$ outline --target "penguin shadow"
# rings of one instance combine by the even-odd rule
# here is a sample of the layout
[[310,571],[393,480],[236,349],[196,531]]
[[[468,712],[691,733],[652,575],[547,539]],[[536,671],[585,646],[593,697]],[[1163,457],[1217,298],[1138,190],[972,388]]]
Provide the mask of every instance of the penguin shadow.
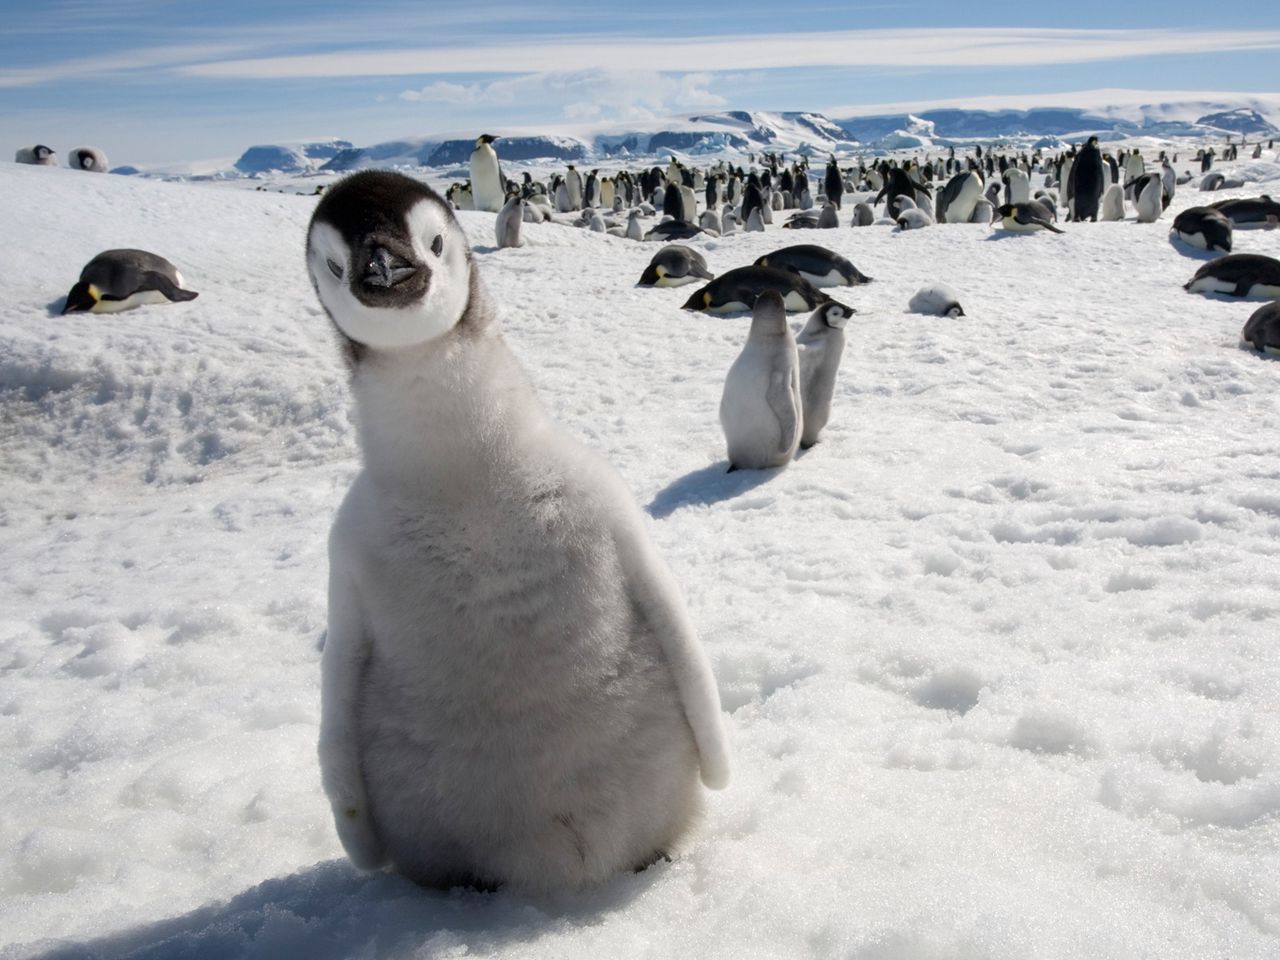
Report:
[[681,507],[695,505],[706,505],[734,498],[772,479],[782,468],[758,470],[745,469],[729,472],[727,461],[721,461],[706,467],[696,470],[675,480],[657,493],[645,509],[654,519],[664,519]]
[[495,245],[474,245],[472,248],[473,253],[486,255],[498,252],[501,248]]
[[636,874],[621,875],[600,888],[583,893],[540,898],[465,889],[430,891],[392,873],[361,873],[344,860],[334,860],[253,886],[227,901],[203,906],[183,915],[83,941],[62,940],[27,945],[31,960],[106,960],[119,957],[153,960],[224,960],[229,957],[305,957],[309,960],[331,960],[405,952],[404,947],[422,947],[441,934],[451,945],[463,940],[487,955],[504,955],[508,948],[563,929],[564,924],[595,925],[645,892],[662,874],[662,864]]
[[1177,236],[1175,232],[1171,230],[1168,237],[1169,244],[1179,253],[1187,258],[1205,261],[1217,259],[1226,255],[1219,251],[1210,251],[1187,243]]
[[67,302],[67,296],[63,295],[46,305],[48,316],[53,317],[61,316]]

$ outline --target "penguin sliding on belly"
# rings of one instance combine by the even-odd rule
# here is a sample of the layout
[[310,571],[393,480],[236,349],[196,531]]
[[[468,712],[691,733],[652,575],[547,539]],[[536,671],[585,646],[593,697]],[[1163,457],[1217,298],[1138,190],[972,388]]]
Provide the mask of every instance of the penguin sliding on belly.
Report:
[[795,273],[818,288],[837,286],[852,286],[871,283],[872,279],[859,271],[849,260],[821,246],[814,244],[799,244],[782,248],[765,255],[755,261],[756,266],[767,266]]
[[725,314],[751,310],[757,299],[765,291],[771,290],[778,293],[787,311],[811,310],[831,299],[798,274],[779,269],[754,265],[729,270],[694,293],[683,306],[683,309],[718,314]]
[[1186,243],[1207,250],[1220,250],[1225,253],[1231,253],[1233,238],[1233,225],[1230,219],[1214,208],[1201,206],[1186,209],[1179,213],[1175,219],[1172,228],[1175,234]]
[[1189,292],[1218,293],[1252,299],[1259,298],[1280,299],[1280,260],[1268,256],[1253,254],[1229,254],[1203,265],[1183,287]]
[[670,244],[660,249],[653,257],[638,281],[638,285],[666,287],[684,285],[714,278],[701,254],[687,246],[679,244]]
[[197,297],[199,293],[183,288],[183,278],[174,265],[165,258],[150,252],[136,249],[116,249],[102,252],[89,261],[81,272],[79,280],[69,291],[62,314],[75,312],[116,313],[146,304],[189,301]]
[[390,868],[425,886],[506,886],[528,891],[573,891],[654,862],[676,849],[698,816],[703,790],[728,784],[729,755],[715,681],[676,582],[650,541],[644,517],[620,477],[600,457],[553,424],[500,333],[465,233],[446,205],[426,184],[396,173],[369,170],[341,180],[324,193],[309,226],[305,259],[317,297],[338,330],[349,367],[362,466],[335,517],[329,543],[328,628],[321,661],[319,761],[338,836],[354,865],[367,870]]
[[1280,357],[1280,301],[1276,301],[1261,307],[1250,316],[1243,329],[1241,336],[1242,344],[1269,355]]

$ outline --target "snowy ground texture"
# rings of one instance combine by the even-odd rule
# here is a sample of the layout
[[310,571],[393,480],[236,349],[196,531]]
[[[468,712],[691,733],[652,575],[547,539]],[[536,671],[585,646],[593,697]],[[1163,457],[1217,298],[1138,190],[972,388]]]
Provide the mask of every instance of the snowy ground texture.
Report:
[[[304,273],[302,243],[315,198],[0,164],[0,556],[0,958],[831,957],[883,960],[1071,958],[1276,958],[1280,943],[1280,363],[1239,348],[1238,331],[1257,304],[1186,294],[1181,287],[1206,257],[1167,238],[1174,213],[1207,197],[1184,186],[1160,223],[1063,224],[1066,235],[1011,236],[976,225],[740,235],[695,243],[719,272],[791,242],[824,242],[877,281],[836,295],[857,308],[825,440],[782,471],[727,474],[717,403],[749,321],[680,312],[689,290],[633,286],[656,247],[554,225],[525,226],[526,248],[494,251],[491,214],[462,213],[511,342],[556,418],[615,464],[652,517],[651,532],[683,585],[732,719],[737,769],[684,857],[580,896],[535,901],[503,893],[425,892],[394,876],[359,874],[343,859],[317,775],[318,642],[325,624],[326,530],[357,465],[343,367]],[[112,316],[51,315],[87,258],[121,245],[151,248],[176,262],[200,299]],[[905,313],[910,294],[930,279],[957,287],[968,317],[947,321]],[[1255,183],[1215,197],[1263,193],[1280,172],[1272,153],[1232,166]],[[1236,251],[1280,254],[1280,232],[1236,231]]]

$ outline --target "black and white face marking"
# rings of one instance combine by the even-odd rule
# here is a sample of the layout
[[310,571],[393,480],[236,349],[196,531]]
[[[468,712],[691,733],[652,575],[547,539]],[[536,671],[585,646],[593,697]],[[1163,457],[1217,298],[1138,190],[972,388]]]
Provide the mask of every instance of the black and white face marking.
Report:
[[824,309],[824,321],[830,327],[837,329],[843,329],[854,312],[853,308],[833,301],[826,305]]
[[371,170],[347,179],[328,191],[314,213],[308,237],[308,266],[319,300],[340,330],[354,341],[374,348],[391,349],[425,342],[448,332],[461,318],[470,296],[470,257],[466,236],[444,203],[426,186],[403,175]]

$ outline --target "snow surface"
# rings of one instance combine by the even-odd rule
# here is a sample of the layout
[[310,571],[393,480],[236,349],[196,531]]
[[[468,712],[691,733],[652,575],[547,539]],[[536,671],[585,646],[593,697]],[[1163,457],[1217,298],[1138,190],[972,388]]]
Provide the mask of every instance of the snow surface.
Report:
[[[357,467],[343,366],[303,270],[303,236],[315,197],[0,165],[0,429],[4,494],[0,510],[0,957],[585,957],[838,957],[862,960],[1276,957],[1280,951],[1280,364],[1238,347],[1239,330],[1257,304],[1182,291],[1205,255],[1167,237],[1174,214],[1207,198],[1188,184],[1158,223],[1063,224],[1065,235],[1012,236],[977,225],[750,234],[693,241],[717,273],[795,241],[828,244],[877,280],[834,295],[858,307],[823,441],[783,470],[727,474],[716,404],[749,322],[680,312],[689,291],[634,286],[656,247],[551,224],[524,224],[525,247],[495,251],[492,214],[461,213],[510,340],[556,419],[616,464],[652,518],[651,532],[681,582],[717,675],[737,749],[734,783],[717,795],[688,855],[580,896],[533,900],[502,893],[425,892],[394,876],[359,874],[343,860],[316,769],[319,640],[325,624],[326,529]],[[111,316],[55,315],[83,263],[102,248],[149,248],[174,260],[199,299]],[[956,287],[970,316],[947,321],[906,313],[910,293],[934,280]],[[1236,251],[1280,254],[1280,232],[1236,231]],[[1274,153],[1246,165],[1255,183],[1280,179]]]

